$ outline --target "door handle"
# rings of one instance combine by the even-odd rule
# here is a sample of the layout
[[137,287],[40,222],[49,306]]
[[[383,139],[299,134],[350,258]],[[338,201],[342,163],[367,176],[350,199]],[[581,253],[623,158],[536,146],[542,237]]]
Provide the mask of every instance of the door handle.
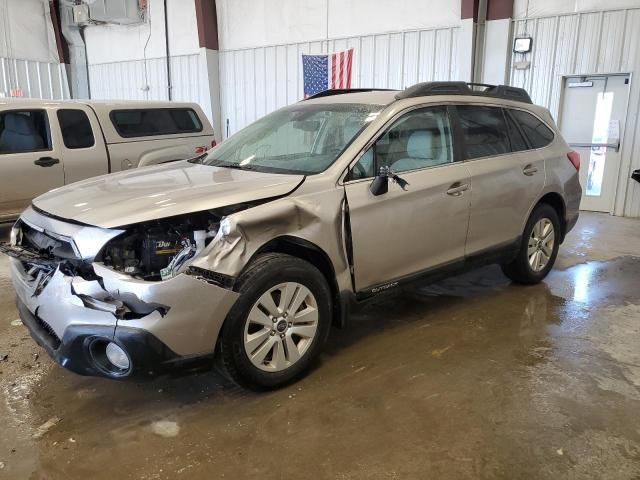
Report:
[[464,193],[463,192],[469,189],[469,184],[463,184],[459,182],[456,182],[450,186],[446,193],[451,196],[460,196]]
[[538,168],[532,165],[527,165],[523,170],[523,174],[527,176],[531,176],[538,172]]
[[60,160],[56,158],[48,157],[42,157],[34,161],[34,164],[43,167],[50,167],[56,164],[60,163]]

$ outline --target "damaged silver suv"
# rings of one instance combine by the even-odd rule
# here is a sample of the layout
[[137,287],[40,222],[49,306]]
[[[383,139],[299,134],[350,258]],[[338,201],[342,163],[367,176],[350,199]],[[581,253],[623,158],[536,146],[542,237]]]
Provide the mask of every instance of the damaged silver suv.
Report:
[[80,374],[122,379],[220,365],[236,382],[253,389],[276,388],[302,375],[318,355],[332,325],[344,325],[351,308],[372,297],[412,282],[428,282],[488,263],[499,263],[508,277],[521,284],[539,283],[551,270],[561,242],[577,220],[581,189],[578,180],[579,156],[565,144],[546,109],[532,105],[526,91],[506,86],[478,86],[458,82],[423,83],[402,91],[329,91],[272,113],[244,129],[199,158],[94,178],[52,191],[35,199],[13,227],[10,244],[0,245],[0,250],[10,256],[19,314],[33,336],[61,366]]

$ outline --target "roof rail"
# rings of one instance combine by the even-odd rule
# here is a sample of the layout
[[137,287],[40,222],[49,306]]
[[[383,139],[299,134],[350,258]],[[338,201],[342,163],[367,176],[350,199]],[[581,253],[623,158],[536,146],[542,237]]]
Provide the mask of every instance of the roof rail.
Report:
[[424,96],[437,95],[461,95],[480,96],[503,99],[522,102],[531,104],[533,103],[529,95],[525,89],[503,85],[494,85],[478,83],[470,83],[458,81],[452,81],[446,82],[426,82],[417,84],[404,90],[396,95],[396,99],[400,99]]
[[344,94],[365,92],[380,91],[394,91],[394,89],[374,88],[354,88],[352,89],[330,89],[317,93],[306,98],[303,100],[306,100],[324,97]]

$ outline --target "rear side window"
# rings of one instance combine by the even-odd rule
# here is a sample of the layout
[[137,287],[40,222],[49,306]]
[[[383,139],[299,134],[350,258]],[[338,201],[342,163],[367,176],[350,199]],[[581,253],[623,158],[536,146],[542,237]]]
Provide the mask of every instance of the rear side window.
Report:
[[467,155],[469,159],[500,155],[511,152],[511,148],[502,111],[500,108],[468,105],[457,106],[458,115],[463,134],[466,147]]
[[186,108],[157,108],[153,109],[147,109],[115,110],[110,113],[112,122],[118,133],[123,137],[137,137],[199,132],[202,131],[202,125],[197,115],[194,110]]
[[519,110],[511,110],[511,113],[520,126],[522,130],[528,139],[533,149],[541,148],[547,146],[553,141],[554,135],[553,131],[546,126],[543,122],[536,117],[526,112]]
[[34,152],[47,150],[51,150],[51,140],[49,124],[46,112],[43,110],[13,110],[0,113],[0,154],[4,154]]
[[507,124],[508,131],[511,142],[511,151],[514,152],[524,151],[529,149],[525,139],[519,129],[515,122],[507,110],[505,113],[505,120]]
[[69,149],[79,149],[92,147],[95,143],[93,132],[89,119],[84,111],[77,109],[60,109],[57,114],[65,147]]

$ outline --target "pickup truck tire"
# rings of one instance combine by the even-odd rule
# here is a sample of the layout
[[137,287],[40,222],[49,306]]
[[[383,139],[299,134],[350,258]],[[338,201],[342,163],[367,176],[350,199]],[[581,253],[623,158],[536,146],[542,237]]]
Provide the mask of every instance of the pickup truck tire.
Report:
[[551,206],[545,203],[541,203],[534,208],[526,224],[518,253],[514,260],[501,266],[503,273],[514,282],[526,285],[530,285],[538,283],[544,279],[552,268],[558,253],[560,241],[560,223],[557,211]]
[[323,274],[308,262],[286,254],[269,253],[257,257],[239,277],[236,289],[240,296],[229,313],[223,326],[218,345],[219,359],[228,377],[243,387],[258,391],[281,387],[297,379],[306,372],[320,352],[329,332],[331,323],[331,294]]

